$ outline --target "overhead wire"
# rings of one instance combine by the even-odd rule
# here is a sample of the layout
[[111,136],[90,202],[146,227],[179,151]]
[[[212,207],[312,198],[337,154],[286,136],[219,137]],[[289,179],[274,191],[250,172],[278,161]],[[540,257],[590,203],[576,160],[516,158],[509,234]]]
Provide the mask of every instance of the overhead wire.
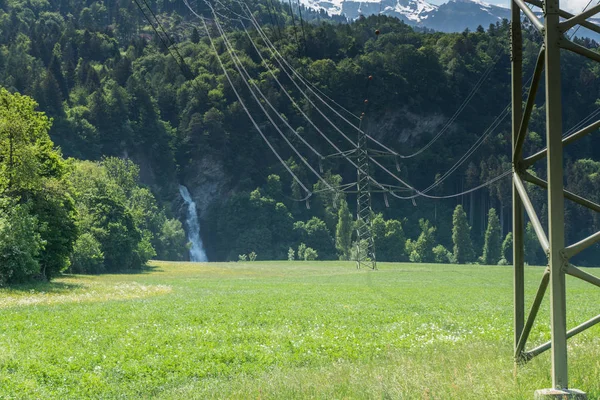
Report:
[[282,35],[281,33],[281,29],[278,16],[277,13],[277,9],[274,4],[273,1],[274,0],[268,0],[270,7],[272,7],[275,20],[277,28],[279,38],[281,39]]
[[[577,26],[570,36],[570,38],[568,39],[572,40],[575,35],[578,31],[580,29],[581,25],[577,25]],[[581,12],[582,13],[586,11],[588,7],[592,4],[593,0],[589,0],[589,1],[586,6],[585,6]],[[600,1],[597,3],[600,4]]]
[[300,19],[302,32],[303,36],[304,44],[304,48],[305,56],[307,56],[307,45],[305,29],[304,25],[304,21],[301,10],[300,0],[297,0],[298,10],[299,15]]
[[[398,177],[390,171],[385,168],[376,160],[372,157],[369,159],[394,178],[407,186],[407,188],[419,194],[411,198],[422,196],[426,197],[425,194],[442,183],[448,176],[464,163],[471,154],[480,147],[483,142],[496,127],[500,124],[507,114],[505,114],[510,105],[510,103],[505,109],[503,113],[504,117],[500,118],[502,114],[498,117],[486,131],[486,132],[456,164],[450,169],[449,173],[444,174],[443,179],[435,182],[429,187],[423,191],[420,191],[414,187]],[[336,129],[341,134],[356,148],[356,144],[342,132]],[[253,24],[263,39],[268,39],[263,36],[258,29],[256,22],[255,20]],[[283,66],[279,63],[279,59],[274,55],[274,57],[283,69]],[[326,118],[335,128],[338,128],[331,121]],[[246,32],[252,42],[253,41],[246,29]],[[299,88],[296,83],[297,88],[302,92],[303,92],[301,88]],[[319,112],[321,111],[315,107]]]
[[[301,74],[298,71],[294,70],[294,73],[297,77],[308,89],[310,91],[317,96],[319,95],[313,91],[316,90],[317,92],[350,116],[356,119],[361,119],[351,111],[346,108],[338,103],[333,99],[326,94],[315,85],[308,80]],[[242,15],[225,6],[220,0],[216,0],[216,2],[227,8],[230,13],[234,15],[238,18],[243,20],[247,20],[253,23],[253,20],[247,16]],[[245,4],[238,1],[243,12],[246,13],[244,9]],[[251,16],[251,10],[248,8],[250,14]],[[288,62],[282,57],[284,61]],[[272,47],[276,50],[274,46]],[[272,44],[272,42],[268,41]]]
[[[371,178],[371,179],[375,185],[395,196],[402,199],[413,199],[421,196],[429,198],[450,198],[459,196],[484,187],[506,176],[511,171],[506,171],[499,176],[477,187],[464,192],[446,196],[437,196],[427,195],[426,193],[441,183],[450,174],[446,173],[443,179],[439,180],[424,191],[420,191],[407,183],[398,177],[374,159],[372,157],[371,160],[389,174],[398,180],[410,189],[416,192],[416,195],[408,197],[403,197],[396,195],[393,191],[388,190],[378,182]],[[502,121],[507,116],[501,117],[501,115],[496,118],[495,123],[487,130],[487,134],[483,135],[463,158],[465,159],[472,154],[472,152],[478,148],[484,140]],[[252,39],[242,22],[240,21],[251,41]],[[252,18],[245,18],[253,21],[253,17],[251,13],[245,13]],[[460,166],[460,164],[454,166],[450,173]],[[253,44],[258,53],[260,54],[255,44]],[[221,34],[224,34],[221,27]],[[256,24],[255,19],[253,23]]]
[[146,20],[150,25],[158,38],[169,53],[172,57],[178,66],[182,71],[185,71],[185,68],[180,64],[180,60],[176,57],[175,56],[171,50],[170,46],[168,45],[164,39],[160,34],[150,19],[150,18],[146,13],[146,12],[138,0],[134,0],[140,11]]
[[[205,20],[194,11],[193,10],[189,4],[187,0],[183,0],[186,5],[190,10],[192,12],[199,18],[201,18],[205,26],[206,31],[207,30]],[[265,112],[265,113],[270,120],[272,124],[276,127],[277,130],[281,133],[281,132],[277,126],[272,120],[268,114],[268,113]],[[382,189],[385,189],[380,183],[376,181],[371,178],[374,184]],[[210,40],[214,50],[216,51],[216,47],[215,47],[211,37],[209,34],[209,40]],[[241,71],[237,70],[239,71],[242,78],[247,84],[246,79],[241,72]],[[357,170],[359,168],[351,159],[350,161]],[[217,57],[219,57],[219,61],[222,66],[225,72],[226,71],[224,68],[221,60],[217,52]],[[220,26],[217,20],[214,21],[218,28],[219,30]],[[212,6],[205,0],[205,3],[213,10]],[[329,187],[331,187],[328,182],[321,178]],[[264,112],[265,111],[259,101],[256,102],[262,107]],[[228,77],[228,81],[232,84],[231,80]],[[241,101],[241,97],[237,97],[239,98],[237,99]],[[220,31],[223,36],[224,32],[222,31]],[[227,41],[226,37],[224,37],[224,40]],[[315,170],[312,171],[317,175]],[[245,110],[247,110],[246,106],[245,108],[244,106]],[[285,135],[283,135],[283,136],[285,140]],[[279,159],[281,160],[282,159],[278,156]],[[265,138],[266,139],[267,138],[263,136],[263,138]],[[304,160],[302,157],[300,158],[303,160]],[[309,166],[309,168],[311,168],[312,169],[313,168]],[[237,69],[237,65],[236,63],[236,67]],[[253,94],[254,95],[255,94],[251,91]],[[252,119],[253,121],[254,123],[254,119]],[[274,151],[273,147],[272,150]],[[267,102],[269,101],[267,100],[266,100]],[[249,111],[246,112],[249,113]],[[237,90],[236,93],[237,95]]]
[[297,34],[297,30],[295,21],[293,9],[292,5],[291,0],[288,0],[289,4],[290,15],[291,15],[293,25],[293,29],[296,42],[298,50],[299,50],[300,46]]
[[[324,158],[322,154],[313,147],[303,136],[299,134],[271,103],[266,96],[254,81],[237,56],[235,56],[243,71],[242,78],[243,78],[244,73],[247,78],[246,82],[249,82],[255,89],[263,100],[288,129],[317,156],[318,156],[321,161]],[[292,102],[294,106],[304,114],[299,105],[297,105],[293,99],[287,92],[284,87],[280,84],[282,90],[289,98]],[[230,44],[230,43],[220,23],[218,28],[224,39]],[[212,9],[214,14],[221,15],[216,10]],[[269,70],[275,79],[275,77],[271,70]],[[256,101],[261,104],[259,100]],[[241,20],[238,22],[242,23]]]
[[183,65],[187,65],[176,44],[169,34],[167,33],[162,24],[158,18],[156,14],[148,3],[148,1],[146,0],[142,0],[148,9],[151,13],[154,19],[157,23],[160,29],[171,44],[172,47],[179,57],[180,60],[182,61]]
[[[267,70],[277,84],[281,89],[282,93],[286,95],[292,104],[299,112],[310,125],[316,130],[318,134],[326,140],[335,150],[341,153],[343,152],[314,122],[306,113],[302,108],[293,98],[289,93],[270,67],[267,61],[263,56],[256,44],[253,40],[242,20],[238,20],[249,39],[255,51],[264,65]],[[356,164],[353,165],[357,168]]]
[[[461,165],[465,162],[468,157],[482,144],[484,139],[493,131],[505,117],[499,120],[500,115],[488,130],[486,135],[479,139],[478,141],[458,163],[453,166],[449,173],[445,174],[442,180],[439,180],[423,191],[417,189],[395,175],[372,157],[369,159],[391,176],[403,184],[409,189],[417,193],[416,195],[405,198],[408,199],[415,198],[421,196],[435,198],[437,197],[425,194],[442,183],[445,179]],[[254,19],[253,23],[265,41],[264,32],[262,34],[257,27],[257,23],[250,13],[245,12],[250,18],[246,19]],[[258,53],[260,54],[249,33],[241,21],[239,21],[242,25]],[[338,130],[355,148],[356,144],[342,132]],[[277,58],[274,56],[282,68],[283,70],[283,67]],[[344,156],[344,152],[338,151],[343,156]],[[296,85],[300,91],[303,90]],[[348,157],[344,157],[350,161],[351,161]],[[336,126],[329,121],[335,128]],[[373,181],[379,185],[379,182]],[[274,50],[271,48],[272,54]],[[267,63],[266,67],[269,68]],[[323,115],[326,119],[328,118]],[[278,79],[274,76],[276,80]]]
[[[201,17],[191,9],[187,0],[183,0],[188,8],[198,17],[202,20],[204,27],[207,32],[207,34],[211,40],[211,44],[216,54],[219,59],[219,62],[222,68],[240,103],[250,118],[252,122],[270,148],[282,164],[297,182],[302,189],[306,191],[307,195],[304,199],[298,200],[301,201],[306,200],[312,196],[313,192],[310,191],[293,172],[289,166],[283,160],[268,140],[263,134],[256,122],[252,117],[235,88],[234,88],[231,80],[219,57],[207,27],[205,22],[204,17]],[[459,196],[481,188],[487,186],[492,183],[499,179],[503,178],[507,174],[505,173],[477,187],[469,190],[465,192],[451,195],[447,196],[434,196],[426,195],[425,192],[421,192],[407,184],[407,183],[398,178],[399,180],[409,188],[417,192],[417,195],[409,197],[414,198],[421,196],[432,198],[449,198]],[[180,64],[176,57],[172,53],[169,45],[167,45],[157,30],[154,25],[150,20],[137,0],[135,1],[138,7],[146,19],[150,24],[157,35],[159,39],[167,49],[178,65],[184,73],[187,72]],[[153,16],[160,28],[163,33],[172,44],[180,59],[186,66],[185,61],[179,52],[176,46],[171,39],[158,19],[156,15],[145,0],[143,0],[147,7],[153,15]],[[276,124],[272,120],[267,112],[263,109],[263,110],[270,120],[273,125],[277,127],[277,129],[282,136],[294,150],[296,150],[291,144],[287,138],[278,128]],[[323,191],[336,191],[328,182],[321,178],[328,188]],[[374,162],[385,170],[390,174],[394,176],[394,174],[389,171],[375,160],[370,157]],[[313,149],[304,139],[299,136],[306,145],[318,155],[320,154]],[[371,178],[372,181],[380,188],[385,190],[384,186],[378,182]],[[258,104],[261,104],[254,94],[255,93],[249,88]],[[320,177],[318,173],[309,165],[308,165],[311,170],[318,176]],[[395,196],[401,198],[392,191],[388,190],[386,191]],[[220,31],[222,35],[225,35],[220,25],[218,25]],[[305,161],[303,157],[296,151],[297,155],[301,158],[301,160]],[[288,125],[289,128],[295,133],[297,132]],[[260,92],[261,96],[266,100],[266,97]],[[241,71],[237,70],[241,75]],[[256,85],[254,86],[260,91]],[[350,187],[354,184],[349,184]],[[216,11],[211,8],[212,11]],[[246,29],[246,33],[249,34]],[[240,61],[240,65],[243,67]],[[408,199],[407,197],[402,199]],[[315,87],[315,89],[319,89]],[[277,111],[273,109],[273,111]]]
[[[264,107],[260,101],[252,87],[253,86],[263,99],[290,130],[292,130],[315,154],[320,155],[311,145],[306,142],[302,136],[297,133],[285,119],[281,116],[254,82],[249,82],[250,76],[235,51],[217,18],[215,18],[214,22],[224,42],[231,59],[251,94],[265,115],[280,135],[292,150],[300,159],[312,173],[332,191],[336,190],[308,163],[302,155],[281,130]],[[205,2],[213,12],[212,4]]]
[[250,112],[233,83],[230,76],[221,59],[215,45],[205,20],[204,17],[197,14],[189,4],[188,0],[183,0],[188,9],[197,17],[201,20],[212,48],[217,57],[220,66],[225,76],[240,104],[251,121],[253,125],[267,145],[282,165],[303,190],[308,194],[302,201],[307,200],[312,196],[312,192],[307,188],[290,167],[282,158],[268,139]]
[[[151,26],[157,36],[174,60],[186,78],[191,78],[191,71],[185,60],[179,51],[179,50],[175,43],[168,34],[161,23],[156,14],[152,9],[146,0],[142,0],[149,11],[152,15],[156,23],[166,38],[171,44],[166,43],[164,39],[160,34],[146,13],[141,5],[138,0],[135,0],[136,5],[137,5],[145,19]],[[177,54],[179,58],[175,57],[171,49],[172,47]]]
[[[422,153],[434,144],[451,126],[473,98],[481,87],[496,65],[502,54],[502,50],[499,50],[493,58],[491,63],[487,68],[453,115],[444,125],[436,135],[426,144],[420,149],[413,153],[405,155],[399,153],[385,145],[375,138],[370,135],[366,134],[369,139],[382,148],[400,158],[412,158]],[[299,76],[297,72],[279,52],[273,44],[268,38],[252,14],[247,4],[240,0],[236,0],[240,5],[247,16],[252,20],[256,30],[266,42],[267,47],[270,47],[275,53],[290,70],[308,88],[305,78]],[[349,121],[315,93],[312,93],[316,95],[317,99],[329,108],[341,119],[355,129],[360,130],[359,126]],[[289,75],[283,66],[281,69]],[[304,96],[307,97],[305,93],[301,91]],[[244,10],[246,7],[248,11]]]

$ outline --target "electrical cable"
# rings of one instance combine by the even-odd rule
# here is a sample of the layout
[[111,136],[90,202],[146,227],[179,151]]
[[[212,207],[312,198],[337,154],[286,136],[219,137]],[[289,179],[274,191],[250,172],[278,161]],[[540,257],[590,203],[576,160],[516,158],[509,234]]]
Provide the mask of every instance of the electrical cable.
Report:
[[[381,168],[385,170],[389,174],[404,184],[410,189],[416,192],[420,195],[424,195],[435,187],[440,184],[453,172],[461,165],[465,162],[468,157],[478,148],[492,131],[500,124],[507,114],[506,113],[502,119],[498,122],[498,118],[493,122],[491,127],[486,131],[487,133],[483,135],[461,159],[451,168],[450,172],[445,174],[442,180],[436,182],[422,192],[400,179],[395,175],[385,168],[372,157],[370,157],[371,161],[372,161]],[[349,142],[356,148],[356,144],[346,136],[344,135]],[[509,105],[505,108],[504,113],[511,106]],[[283,70],[283,66],[280,63],[280,65]],[[249,34],[246,29],[246,33]],[[299,87],[298,89],[302,91]],[[252,40],[250,36],[251,42]]]
[[[578,25],[570,36],[569,40],[572,40],[574,36],[578,31],[580,29],[581,25]],[[593,1],[594,0],[589,0],[589,1],[586,6],[585,6],[581,12],[582,13],[586,11],[589,6],[590,6]],[[597,3],[600,4],[600,1]]]
[[279,38],[281,39],[282,35],[281,33],[281,29],[278,16],[277,15],[277,9],[274,4],[273,1],[274,0],[268,0],[268,7],[272,7],[275,20]]
[[302,34],[303,34],[304,46],[305,58],[307,55],[307,44],[305,31],[304,22],[301,10],[300,2],[301,1],[297,0],[298,10],[299,15],[301,24]]
[[187,66],[187,65],[176,44],[171,38],[166,31],[157,16],[148,3],[147,0],[142,0],[146,6],[153,16],[154,20],[156,21],[159,27],[167,39],[171,44],[177,54],[184,65]]
[[[396,197],[403,199],[413,199],[420,196],[431,198],[450,198],[462,195],[486,186],[504,177],[505,175],[511,171],[507,171],[499,176],[477,187],[461,193],[447,196],[435,196],[427,195],[425,191],[420,191],[406,183],[401,179],[397,177],[374,159],[371,156],[370,160],[374,162],[389,174],[397,179],[409,188],[418,194],[410,197],[401,197],[383,187],[380,183],[372,179],[373,182],[379,187],[389,192]],[[483,135],[463,158],[465,159],[469,156],[482,144],[484,140],[502,121],[507,116],[501,117],[500,115],[488,130],[486,134]],[[427,191],[429,191],[439,184],[444,180],[439,180],[428,188]],[[453,169],[445,174],[444,179],[462,163],[454,166]],[[247,36],[250,33],[246,29]],[[221,30],[222,36],[225,32]],[[246,27],[242,24],[242,26]]]
[[[298,78],[315,96],[319,96],[312,89],[316,90],[317,92],[350,116],[358,120],[360,118],[352,112],[347,109],[338,103],[322,91],[315,85],[308,80],[302,75],[298,71],[294,70],[294,73]],[[252,22],[252,19],[246,16],[241,15],[232,10],[228,8],[228,11],[235,16],[240,19],[247,20]],[[227,8],[220,0],[216,0],[216,2]],[[242,11],[246,13],[242,4],[238,1],[242,10]],[[251,11],[248,9],[251,16]]]
[[[487,134],[484,134],[461,159],[460,161],[453,166],[449,172],[445,174],[442,180],[437,181],[424,191],[420,191],[399,178],[384,167],[373,158],[369,157],[373,162],[397,180],[407,186],[410,190],[414,191],[418,194],[409,198],[415,198],[420,196],[429,197],[425,194],[443,182],[446,178],[468,159],[467,158],[482,144],[484,140],[500,123],[506,116],[506,115],[498,121],[499,117],[494,122],[491,127],[487,129]],[[355,148],[356,144],[344,134],[338,130]],[[242,25],[246,30],[246,34],[249,35],[243,23]],[[276,59],[282,68],[283,67],[277,58]],[[343,155],[343,152],[338,150],[339,153]],[[252,38],[249,36],[249,39],[253,42]],[[303,89],[298,87],[299,91]],[[329,121],[334,127],[336,126]],[[256,44],[255,49],[257,50]]]
[[[256,95],[244,74],[251,80],[250,76],[240,60],[237,56],[218,19],[213,20],[223,39],[231,59],[254,99],[271,123],[289,146],[306,166],[308,168],[314,173],[317,178],[325,184],[330,190],[335,192],[334,188],[311,166],[299,152],[277,125],[268,112],[264,107]],[[253,81],[252,84],[265,101],[287,126],[291,130],[312,150],[318,155],[321,155],[309,144],[285,121],[260,90],[256,84]],[[206,1],[204,2],[214,11],[213,7]]]
[[192,9],[187,0],[183,0],[189,10],[197,17],[201,20],[210,42],[213,50],[217,57],[220,66],[225,76],[237,98],[240,104],[250,119],[253,125],[273,153],[279,161],[298,184],[307,194],[306,198],[303,200],[307,200],[312,196],[312,192],[307,188],[277,152],[266,136],[264,134],[246,106],[239,93],[233,84],[231,78],[220,57],[204,18],[198,14]]
[[298,52],[300,48],[298,37],[297,34],[297,30],[294,15],[291,0],[287,0],[289,1],[289,6],[290,14],[292,19],[293,25],[293,29],[297,46]]
[[[472,89],[467,97],[461,104],[457,110],[436,135],[421,149],[411,154],[405,155],[400,154],[382,143],[370,135],[366,135],[369,139],[387,151],[400,158],[412,158],[422,153],[430,147],[445,133],[464,110],[488,77],[500,59],[503,51],[499,50],[493,58],[491,63]],[[256,20],[252,15],[247,4],[239,0],[235,0],[242,6],[245,6],[249,12],[244,11],[248,17],[252,20],[255,27],[269,49],[276,54],[275,59],[278,55],[283,62],[290,70],[310,90],[307,84],[304,80],[278,51],[270,40],[264,34],[264,32]],[[360,129],[357,125],[353,124],[340,114],[321,98],[313,92],[320,101],[333,111],[336,115],[355,129]],[[289,76],[286,69],[282,66],[282,70]],[[304,96],[307,97],[305,93],[301,90]],[[314,103],[311,102],[315,108]]]
[[182,71],[185,74],[183,75],[187,74],[185,68],[181,65],[179,60],[175,56],[171,50],[170,46],[166,43],[164,39],[160,34],[146,13],[141,5],[138,0],[134,0],[139,9],[146,20],[150,25],[154,31],[158,38],[162,43],[163,45],[172,57],[178,66]]

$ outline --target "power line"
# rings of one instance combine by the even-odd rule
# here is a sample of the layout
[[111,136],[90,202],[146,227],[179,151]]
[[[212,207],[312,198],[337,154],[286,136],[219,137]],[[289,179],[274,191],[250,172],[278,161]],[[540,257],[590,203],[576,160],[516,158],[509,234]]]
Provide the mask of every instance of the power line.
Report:
[[267,117],[271,123],[290,147],[308,168],[328,187],[333,190],[330,184],[320,176],[308,162],[302,156],[276,124],[255,94],[250,85],[252,85],[262,98],[291,131],[295,133],[314,153],[320,157],[322,157],[319,152],[314,149],[306,140],[293,129],[285,119],[281,116],[254,82],[249,82],[251,77],[236,54],[219,21],[215,19],[215,23],[226,45],[229,54],[236,68],[255,100]]
[[[404,181],[388,170],[382,165],[371,157],[370,158],[374,163],[395,179],[402,183],[408,188],[417,193],[417,195],[409,197],[408,199],[423,196],[427,197],[426,193],[439,185],[452,173],[461,165],[465,162],[468,157],[478,148],[480,147],[484,140],[504,119],[508,114],[506,113],[510,105],[508,105],[503,112],[504,116],[499,121],[498,119],[502,114],[498,117],[486,131],[486,132],[450,170],[444,174],[444,178],[436,182],[423,191],[420,191]],[[276,56],[278,53],[276,49],[273,49],[272,43],[268,43],[268,37],[261,32],[260,27],[250,13],[246,12],[265,43],[282,69],[287,72]],[[288,75],[294,84],[298,89],[324,118],[348,141],[355,147],[358,146],[351,139],[337,128],[337,126],[322,113],[319,108],[310,101],[304,92],[288,74]],[[249,35],[249,39],[253,42],[252,38]],[[246,29],[246,33],[249,34]]]
[[153,16],[153,17],[157,23],[160,29],[171,44],[184,66],[188,66],[187,65],[176,44],[171,38],[170,36],[165,30],[162,24],[148,3],[147,0],[143,0],[144,3]]
[[[396,176],[375,160],[371,158],[372,162],[373,161],[385,171],[389,174],[397,179],[406,186],[417,193],[416,195],[408,197],[401,197],[395,194],[394,191],[387,189],[377,181],[371,178],[371,181],[378,187],[387,192],[388,192],[396,197],[403,199],[413,199],[421,196],[429,198],[447,198],[456,197],[470,192],[486,186],[506,176],[507,172],[506,172],[495,178],[479,186],[478,187],[462,193],[446,196],[435,196],[427,195],[426,192],[431,190],[442,182],[444,180],[439,180],[424,191],[420,191],[413,187]],[[481,144],[484,140],[499,124],[503,119],[500,114],[496,119],[492,125],[488,130],[465,155],[459,161],[455,166],[444,175],[444,179],[464,162],[464,160],[474,152]],[[253,44],[258,53],[260,54],[260,52],[253,41],[247,30],[241,21],[240,21],[246,32]],[[221,33],[224,34],[224,32],[221,27]],[[256,21],[253,21],[255,25],[256,27]],[[276,60],[279,62],[276,56]],[[253,16],[250,14],[251,18]],[[265,39],[263,36],[263,40]],[[353,165],[357,165],[353,163]],[[270,47],[269,45],[266,46]],[[267,66],[268,69],[268,63]]]
[[292,19],[293,25],[293,29],[295,37],[298,50],[299,50],[300,47],[299,42],[297,35],[297,30],[296,26],[295,21],[293,10],[291,0],[287,0],[289,1],[289,6],[290,14]]
[[[249,78],[249,75],[247,71],[236,54],[220,24],[217,18],[214,22],[222,37],[232,61],[256,102],[260,107],[271,123],[286,142],[301,160],[315,175],[320,180],[332,191],[336,190],[323,178],[314,169],[302,156],[276,124],[270,115],[261,103],[244,75],[244,72]],[[296,133],[290,125],[280,116],[260,90],[253,82],[253,85],[263,98],[272,108],[275,113],[279,116],[294,133]],[[305,140],[304,142],[306,145],[318,154],[315,149],[310,146]],[[214,10],[210,4],[206,2],[215,17]],[[278,153],[270,146],[272,150],[276,153],[278,159],[282,160]],[[302,185],[304,189],[308,191],[304,185],[298,181],[298,183]],[[186,0],[185,1],[186,5],[191,9]],[[221,63],[219,54],[217,53],[220,63]],[[209,39],[212,43],[212,39],[209,35]],[[203,20],[204,26],[206,27],[205,21]],[[299,134],[297,136],[304,140]]]
[[[150,25],[158,38],[174,60],[186,78],[189,78],[191,74],[190,73],[186,63],[180,53],[176,50],[180,58],[179,60],[173,53],[169,45],[160,34],[146,13],[141,5],[138,0],[135,0],[135,2],[142,14],[146,20]],[[160,29],[164,32],[166,37],[171,41],[169,37],[166,33],[160,22],[146,1],[147,0],[143,0],[147,7],[154,17]],[[182,65],[180,61],[184,63]]]
[[[360,118],[350,111],[338,103],[322,91],[315,85],[309,81],[301,74],[298,71],[294,70],[294,75],[296,75],[301,82],[316,96],[319,94],[313,92],[316,90],[321,95],[337,106],[341,110],[345,112],[350,116],[358,120]],[[250,18],[239,14],[232,10],[228,8],[229,12],[240,19],[245,20],[252,22],[254,21]],[[239,0],[238,2],[243,12],[245,13],[244,6],[248,7],[246,4],[242,4]],[[216,0],[216,2],[227,8],[220,0]],[[329,107],[329,103],[325,105]],[[287,62],[284,58],[284,60],[287,65]],[[293,68],[290,66],[291,70]]]
[[298,10],[301,24],[302,34],[303,34],[304,46],[305,56],[307,56],[307,44],[305,30],[304,25],[304,21],[302,15],[301,9],[300,2],[301,1],[297,0]]
[[[366,135],[369,139],[387,151],[392,153],[399,158],[412,158],[422,153],[430,147],[450,128],[451,124],[455,121],[475,95],[498,62],[501,57],[502,50],[499,50],[493,58],[493,62],[488,67],[457,110],[436,135],[427,144],[417,151],[411,154],[405,155],[400,154],[370,135]],[[270,40],[266,36],[267,46],[272,48],[294,75],[309,88],[305,78],[301,77],[297,72],[278,51]],[[313,92],[319,100],[329,108],[340,118],[356,130],[361,128],[348,120],[340,114],[321,98]],[[257,31],[262,31],[262,29],[254,17],[251,12],[244,11],[253,22]],[[235,0],[241,5],[249,9],[248,5],[239,0]],[[305,92],[301,91],[306,98]],[[261,36],[265,35],[263,31]]]
[[213,50],[217,57],[220,66],[225,76],[242,107],[250,119],[253,125],[273,153],[292,177],[307,194],[306,198],[303,200],[308,200],[312,195],[311,191],[306,187],[277,152],[266,136],[264,134],[246,106],[239,93],[233,84],[232,80],[219,55],[209,30],[203,17],[198,14],[192,9],[187,0],[183,0],[189,10],[197,17],[201,20],[210,42]]
[[[581,25],[577,25],[577,26],[571,35],[569,39],[572,40],[575,35],[578,31],[580,29]],[[594,0],[589,0],[589,1],[586,6],[585,6],[581,12],[582,13],[586,11],[589,6],[590,6],[593,1]],[[600,0],[598,3],[600,4]]]

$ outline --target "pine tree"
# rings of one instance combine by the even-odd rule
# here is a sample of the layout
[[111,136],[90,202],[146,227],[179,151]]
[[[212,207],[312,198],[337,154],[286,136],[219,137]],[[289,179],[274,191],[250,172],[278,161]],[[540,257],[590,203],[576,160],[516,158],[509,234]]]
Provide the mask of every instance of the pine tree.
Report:
[[471,228],[468,223],[466,214],[462,206],[463,205],[458,205],[455,210],[453,216],[453,221],[452,238],[454,245],[454,257],[457,263],[461,264],[472,261],[474,258],[474,254],[472,242],[470,235]]
[[501,232],[499,219],[495,209],[491,208],[488,215],[488,226],[485,235],[485,239],[483,251],[483,262],[488,265],[496,265],[501,257]]
[[513,262],[513,236],[512,232],[509,232],[503,242],[502,247],[502,252],[503,258],[509,263],[507,264],[512,264]]
[[191,40],[191,42],[195,44],[199,43],[200,39],[200,36],[198,30],[195,28],[193,28],[193,29],[190,40]]
[[350,252],[352,244],[351,238],[352,236],[352,216],[350,212],[346,201],[342,199],[338,213],[338,221],[336,229],[336,250],[337,248],[341,260],[348,260],[350,256]]

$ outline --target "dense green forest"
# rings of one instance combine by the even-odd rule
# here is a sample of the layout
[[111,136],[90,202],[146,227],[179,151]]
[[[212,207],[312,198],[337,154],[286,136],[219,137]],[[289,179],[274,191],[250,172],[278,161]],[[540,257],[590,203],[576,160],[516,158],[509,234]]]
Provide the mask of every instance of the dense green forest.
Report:
[[[135,1],[0,0],[0,26],[1,146],[0,257],[15,268],[0,267],[0,283],[40,276],[47,279],[63,271],[95,273],[140,268],[149,258],[185,259],[187,246],[181,222],[185,216],[177,185],[186,184],[198,205],[207,252],[210,260],[237,260],[239,255],[254,253],[261,259],[284,259],[310,256],[325,260],[352,257],[354,195],[336,195],[322,190],[310,199],[309,207],[297,200],[305,196],[258,134],[226,79],[201,23],[193,16],[182,1],[149,1],[144,15]],[[491,71],[478,91],[442,137],[415,158],[380,161],[417,188],[427,188],[466,152],[510,102],[509,23],[505,21],[471,32],[452,34],[418,31],[391,17],[371,17],[348,23],[304,9],[302,26],[286,4],[259,0],[249,5],[271,41],[290,64],[323,92],[357,116],[365,111],[364,98],[370,99],[363,124],[368,133],[400,153],[409,155],[424,146],[446,123],[486,71]],[[381,261],[510,262],[510,181],[505,178],[484,189],[452,199],[403,201],[374,195],[376,245]],[[244,31],[232,12],[242,12],[236,2],[219,2],[221,21],[242,62],[257,85],[288,123],[322,155],[336,152],[302,116],[301,109],[340,149],[351,149],[286,76],[256,30]],[[452,194],[474,187],[510,168],[510,118],[503,119],[466,163],[430,194]],[[565,127],[572,127],[599,107],[599,67],[578,56],[563,54]],[[241,97],[279,153],[304,184],[318,192],[323,186],[282,140],[252,98],[239,75],[215,24],[208,24],[217,49]],[[600,202],[600,137],[592,135],[566,149],[566,187]],[[567,203],[568,241],[573,241],[600,228],[597,214]],[[356,181],[356,170],[350,163],[338,158],[323,161],[324,177],[334,185]],[[531,153],[544,146],[543,95],[539,97],[524,152]],[[532,72],[541,38],[525,26],[525,69]],[[595,266],[600,259],[600,249],[595,246],[574,261]],[[529,227],[528,262],[544,263],[544,255],[537,250]],[[254,45],[298,104],[294,106],[269,73]],[[315,169],[318,161],[297,138],[289,137]],[[190,1],[190,6],[208,18],[214,18],[202,1]],[[532,188],[532,199],[544,216],[543,193]],[[381,182],[398,184],[375,167],[372,175]],[[334,116],[330,117],[353,138],[357,134]],[[544,177],[545,166],[540,163],[533,172]],[[167,46],[161,28],[175,44]],[[581,44],[591,48],[597,44],[584,39]],[[162,25],[149,24],[154,14]]]

